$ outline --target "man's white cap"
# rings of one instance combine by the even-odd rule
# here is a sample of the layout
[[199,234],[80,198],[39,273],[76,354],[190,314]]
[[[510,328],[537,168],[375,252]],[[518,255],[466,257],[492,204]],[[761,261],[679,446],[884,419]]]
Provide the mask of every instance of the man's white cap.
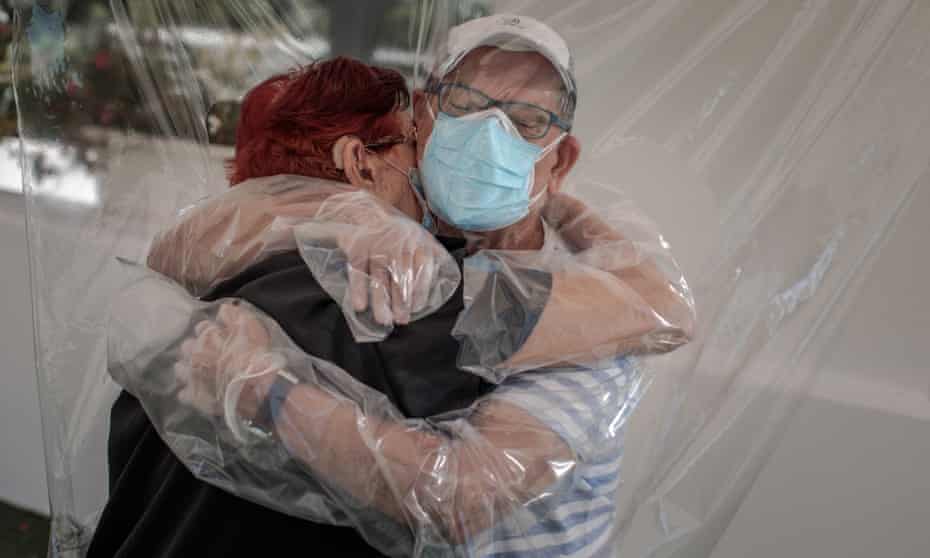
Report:
[[509,14],[498,14],[468,21],[450,29],[444,50],[439,53],[437,66],[434,75],[440,79],[450,71],[471,51],[481,46],[493,46],[506,50],[537,52],[547,58],[558,71],[568,92],[574,96],[576,91],[571,53],[563,38],[550,27],[533,18]]

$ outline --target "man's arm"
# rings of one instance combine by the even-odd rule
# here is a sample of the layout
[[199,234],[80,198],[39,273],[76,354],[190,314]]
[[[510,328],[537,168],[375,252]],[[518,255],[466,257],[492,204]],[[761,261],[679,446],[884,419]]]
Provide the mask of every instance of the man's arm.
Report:
[[561,438],[518,407],[490,397],[459,425],[430,424],[426,421],[382,418],[368,414],[354,401],[337,397],[313,384],[300,384],[291,391],[276,422],[276,434],[292,455],[305,464],[315,476],[339,487],[360,502],[364,502],[414,529],[424,522],[440,531],[454,545],[465,544],[496,523],[506,521],[508,514],[544,493],[574,461],[572,452]]
[[[490,396],[469,411],[429,420],[408,420],[381,394],[354,380],[342,369],[299,352],[278,326],[265,317],[226,311],[215,319],[219,306],[194,301],[160,279],[149,278],[145,287],[122,294],[110,332],[110,356],[114,378],[140,400],[151,420],[174,453],[202,480],[264,505],[316,521],[345,518],[376,546],[385,524],[372,515],[376,509],[406,526],[393,537],[429,536],[450,547],[467,541],[490,526],[506,522],[509,514],[532,499],[542,506],[554,481],[571,473],[575,456],[560,436],[519,408]],[[213,420],[210,431],[189,431],[191,423],[202,429],[205,422],[188,419],[195,408],[214,414],[231,408],[223,406],[231,384],[238,384],[241,396],[233,398],[233,421],[253,416],[276,369],[268,351],[284,356],[287,370],[302,379],[289,395],[275,422],[276,437],[247,446],[233,440],[224,420]],[[158,309],[170,308],[176,322],[189,324],[159,336],[138,319],[140,299]],[[294,456],[312,474],[299,477],[281,460]],[[180,317],[186,304],[188,317]]]

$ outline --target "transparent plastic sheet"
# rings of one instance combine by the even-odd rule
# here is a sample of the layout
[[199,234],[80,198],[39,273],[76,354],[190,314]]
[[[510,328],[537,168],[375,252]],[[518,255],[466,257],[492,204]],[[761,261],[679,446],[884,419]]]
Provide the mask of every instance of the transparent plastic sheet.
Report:
[[[481,357],[479,371],[499,387],[460,410],[406,415],[393,401],[411,411],[409,399],[393,390],[391,399],[327,361],[299,353],[307,338],[293,321],[285,324],[299,341],[291,341],[280,327],[251,306],[198,303],[177,286],[150,274],[118,293],[111,305],[108,352],[110,374],[140,401],[161,436],[195,477],[263,505],[312,521],[355,527],[373,547],[391,556],[459,555],[482,556],[517,550],[527,556],[573,546],[571,516],[592,516],[596,532],[586,551],[604,553],[620,534],[612,525],[612,505],[618,480],[624,425],[648,382],[626,352],[656,352],[655,325],[659,321],[672,337],[662,340],[664,351],[684,343],[687,335],[636,294],[650,284],[664,290],[668,282],[658,270],[632,278],[623,275],[658,258],[678,271],[667,252],[654,241],[655,257],[633,239],[647,235],[620,232],[587,210],[549,205],[552,220],[562,225],[547,232],[551,240],[572,240],[586,249],[573,253],[556,241],[538,251],[495,250],[491,257],[517,260],[497,281],[465,281],[472,299],[457,331],[469,345],[460,355]],[[194,234],[202,217],[227,230],[224,206],[262,196],[277,200],[301,187],[329,196],[295,232],[303,262],[339,307],[357,341],[359,320],[345,302],[349,254],[372,233],[399,247],[426,230],[412,220],[372,228],[370,197],[360,193],[344,194],[337,185],[286,176],[243,183],[246,194],[230,192],[188,212],[187,226],[173,229],[184,237],[165,254],[183,254],[182,261],[211,261],[229,245],[246,246],[240,234]],[[273,297],[253,299],[255,290],[300,290],[300,284],[275,280],[294,271],[289,266],[251,279],[237,279],[237,293],[277,316],[290,315]],[[249,402],[271,400],[276,374],[296,384],[274,423],[253,433],[252,421],[265,421]],[[427,357],[416,374],[442,391],[453,387],[443,369],[455,366],[455,352]],[[375,360],[395,362],[390,351],[347,344],[331,353],[349,363],[368,359],[367,377],[377,376]],[[283,306],[304,306],[301,321],[314,325],[310,337],[333,336],[319,302],[313,297]],[[525,330],[531,331],[517,354],[522,364],[503,370],[488,364],[488,353],[509,355],[519,343],[496,346]],[[686,285],[680,276],[666,306],[692,317]],[[404,352],[450,350],[406,331]],[[606,308],[596,335],[577,324],[575,339],[560,325],[595,318],[596,308]],[[244,204],[235,212],[245,231],[271,239],[274,226],[254,227]],[[540,302],[546,304],[536,324],[515,323],[509,316],[526,316]],[[557,283],[580,284],[597,295],[580,301],[576,291]],[[426,327],[451,329],[452,323],[440,316]],[[626,207],[615,215],[628,224],[636,214]],[[510,309],[498,301],[508,293],[536,292],[510,298]],[[465,258],[466,265],[484,259],[485,249]],[[577,199],[559,198],[563,206],[579,206]],[[513,378],[515,371],[548,367]],[[189,256],[199,246],[209,257]],[[451,283],[446,276],[435,275],[438,285]]]
[[[551,198],[543,211],[547,240],[541,251],[484,249],[464,261],[463,294],[465,307],[451,332],[461,344],[457,365],[497,384],[519,371],[556,366],[597,367],[611,362],[620,354],[661,354],[684,346],[693,334],[695,318],[694,303],[687,283],[661,234],[636,205],[617,196],[609,208],[595,209],[570,196],[560,194]],[[529,303],[538,292],[547,292],[548,299],[538,320],[530,319]],[[517,345],[513,332],[529,329],[533,332]],[[519,293],[503,299],[502,292]]]
[[[592,513],[609,503],[607,497],[588,486],[588,482],[613,476],[603,472],[616,465],[623,448],[623,426],[644,389],[644,379],[633,359],[622,359],[592,374],[573,369],[532,373],[498,388],[468,408],[422,419],[408,418],[384,396],[331,363],[305,354],[276,323],[248,303],[224,298],[210,303],[195,301],[176,284],[138,268],[129,272],[138,277],[113,300],[109,344],[110,370],[116,380],[140,400],[163,439],[197,477],[257,503],[312,521],[355,527],[375,549],[391,556],[483,556],[513,550],[529,556],[566,541],[539,537],[534,529],[541,521],[556,522],[559,509],[569,500],[575,513]],[[252,419],[260,402],[270,398],[277,375],[295,384],[276,416],[274,431]],[[574,388],[558,379],[585,383],[595,404],[583,411]],[[542,410],[529,403],[543,392],[566,405]],[[613,543],[617,533],[609,528],[597,539],[601,553]],[[553,418],[577,415],[574,420],[553,423]],[[140,311],[154,320],[138,321]],[[173,364],[176,374],[161,373]]]
[[[574,133],[583,140],[583,158],[575,172],[581,198],[598,205],[614,198],[617,183],[652,216],[675,249],[699,307],[698,339],[686,349],[644,361],[654,382],[631,421],[626,436],[620,511],[624,536],[618,548],[622,556],[708,556],[778,441],[779,433],[814,373],[834,326],[856,302],[856,289],[900,211],[917,188],[927,187],[928,103],[928,6],[921,2],[825,1],[814,2],[682,2],[488,3],[487,11],[524,13],[549,23],[564,35],[574,52],[580,95]],[[124,286],[113,256],[143,261],[148,242],[181,207],[224,187],[221,160],[229,151],[205,144],[207,110],[213,100],[238,95],[261,77],[308,59],[309,37],[262,2],[226,2],[227,11],[185,2],[116,3],[91,12],[79,3],[51,2],[17,8],[14,65],[22,135],[41,391],[54,526],[53,553],[81,549],[104,502],[106,414],[117,389],[105,376],[105,314],[111,295]],[[203,80],[206,100],[183,77],[210,74],[213,44],[248,38],[271,55],[255,57],[274,69],[244,63],[243,74]],[[428,3],[413,13],[408,30],[428,22],[434,44],[445,28],[485,6]],[[231,21],[246,32],[210,36],[190,27]],[[356,49],[375,63],[397,61],[391,48]],[[106,83],[136,84],[127,91],[101,88],[98,72],[107,72]],[[135,119],[122,116],[127,105],[140,109]],[[111,58],[124,53],[132,63]]]
[[[693,302],[685,280],[657,230],[631,203],[618,203],[599,213],[571,196],[557,195],[548,200],[542,212],[546,230],[542,250],[481,250],[465,259],[464,307],[452,334],[461,342],[459,365],[496,384],[514,372],[556,365],[596,366],[626,352],[655,353],[670,351],[686,342],[693,331]],[[318,282],[339,305],[356,341],[363,342],[383,341],[393,330],[395,322],[405,324],[435,312],[447,302],[459,285],[460,273],[450,254],[417,222],[366,193],[339,182],[285,175],[250,180],[185,210],[178,222],[156,237],[146,265],[175,280],[197,296],[203,294],[274,254],[297,249]],[[539,304],[544,304],[540,316],[535,316]],[[563,324],[574,324],[568,332]]]
[[147,266],[175,280],[198,297],[272,255],[298,249],[319,282],[334,299],[339,300],[354,337],[361,342],[382,339],[392,331],[395,318],[406,323],[435,311],[451,297],[460,283],[460,272],[454,260],[427,230],[397,210],[349,184],[303,176],[279,175],[255,178],[185,209],[179,219],[156,237],[147,258]]
[[311,272],[333,299],[339,301],[342,311],[355,339],[360,342],[382,341],[393,331],[395,323],[404,324],[417,320],[439,309],[455,292],[461,282],[461,274],[455,261],[421,224],[398,212],[392,213],[392,218],[378,222],[370,217],[369,198],[357,193],[329,198],[312,220],[297,225],[293,232],[297,247]]

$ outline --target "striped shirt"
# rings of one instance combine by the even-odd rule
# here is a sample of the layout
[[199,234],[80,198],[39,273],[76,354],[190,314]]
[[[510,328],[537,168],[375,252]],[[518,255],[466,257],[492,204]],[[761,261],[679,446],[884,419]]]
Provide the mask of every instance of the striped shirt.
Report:
[[617,545],[616,500],[621,481],[620,467],[623,450],[623,434],[626,421],[639,400],[645,387],[643,376],[633,358],[624,356],[611,366],[598,369],[565,369],[523,373],[507,379],[491,396],[522,408],[560,435],[575,455],[575,463],[557,484],[539,498],[509,515],[471,544],[465,555],[483,558],[536,557],[606,558]]

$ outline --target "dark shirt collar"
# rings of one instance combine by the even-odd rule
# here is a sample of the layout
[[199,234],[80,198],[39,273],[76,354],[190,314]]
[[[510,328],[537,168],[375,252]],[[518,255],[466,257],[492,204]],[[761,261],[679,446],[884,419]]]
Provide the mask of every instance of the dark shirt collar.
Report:
[[436,238],[448,252],[454,256],[458,256],[457,252],[465,250],[466,244],[466,240],[461,237],[455,237],[438,235]]

